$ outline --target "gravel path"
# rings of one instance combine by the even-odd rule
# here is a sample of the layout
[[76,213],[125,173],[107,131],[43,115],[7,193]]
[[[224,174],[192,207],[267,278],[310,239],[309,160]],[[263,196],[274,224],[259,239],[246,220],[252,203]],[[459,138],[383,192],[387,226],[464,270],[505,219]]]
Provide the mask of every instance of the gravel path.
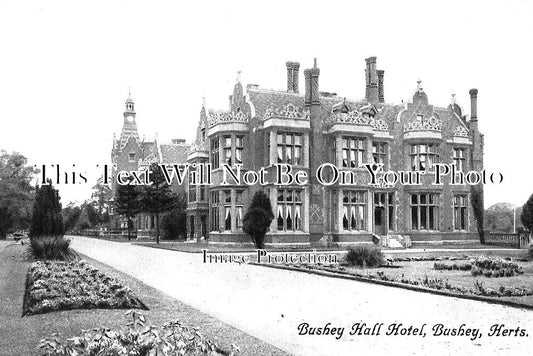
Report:
[[[514,308],[387,287],[371,284],[243,264],[203,264],[201,254],[192,254],[80,237],[72,237],[75,249],[132,276],[157,289],[254,336],[295,355],[475,355],[530,355],[533,347],[533,312]],[[312,327],[323,327],[329,322],[331,327],[345,327],[344,332],[339,339],[332,335],[298,335],[298,325],[307,323]],[[442,324],[447,328],[465,328],[480,329],[481,337],[459,336],[434,336],[432,330],[434,324]],[[385,335],[388,326],[395,323],[420,328],[424,325],[425,335]],[[354,323],[364,323],[372,328],[376,323],[384,323],[379,335],[349,335]],[[523,328],[527,336],[489,336],[490,329],[496,323],[510,329]]]

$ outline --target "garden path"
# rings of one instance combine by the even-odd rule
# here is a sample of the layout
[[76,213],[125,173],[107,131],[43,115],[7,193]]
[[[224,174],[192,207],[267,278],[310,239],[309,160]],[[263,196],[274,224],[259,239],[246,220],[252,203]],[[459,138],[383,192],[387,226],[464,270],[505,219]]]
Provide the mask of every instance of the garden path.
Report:
[[[72,237],[74,249],[124,272],[161,291],[250,334],[295,355],[427,355],[492,355],[529,355],[533,342],[533,312],[504,306],[411,291],[372,284],[244,264],[203,264],[201,254],[185,253],[80,237]],[[472,340],[465,336],[432,336],[431,328],[438,323],[454,328],[465,327],[481,329],[482,337]],[[298,336],[298,325],[305,322],[316,328],[331,322],[330,327],[345,327],[343,337],[338,340],[332,335]],[[421,327],[424,323],[427,336],[385,336],[385,327],[393,323],[401,323],[405,326]],[[493,324],[505,324],[506,328],[527,328],[528,337],[488,337],[488,331]],[[352,324],[361,322],[371,327],[376,323],[385,323],[380,336],[350,336],[349,332]]]

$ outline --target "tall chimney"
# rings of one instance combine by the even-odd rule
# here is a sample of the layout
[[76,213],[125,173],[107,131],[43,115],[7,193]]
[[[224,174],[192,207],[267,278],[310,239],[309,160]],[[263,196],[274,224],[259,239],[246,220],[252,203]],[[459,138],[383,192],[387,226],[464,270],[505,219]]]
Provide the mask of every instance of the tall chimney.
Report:
[[385,103],[384,92],[384,70],[377,70],[378,82],[378,95],[379,103]]
[[373,56],[375,57],[370,57],[366,59],[366,67],[365,71],[366,79],[366,93],[365,97],[368,102],[374,104],[378,103],[379,100],[378,95],[378,80],[376,68],[376,61],[377,57]]
[[305,104],[307,105],[320,104],[319,95],[319,82],[318,82],[320,71],[317,66],[316,57],[314,60],[314,64],[313,68],[308,69],[304,70],[305,82]]
[[477,121],[477,98],[478,90],[476,89],[470,89],[469,94],[470,94],[471,104],[471,121]]
[[299,71],[300,63],[296,62],[288,61],[287,63],[286,61],[287,73],[287,91],[290,92],[298,93],[299,91]]

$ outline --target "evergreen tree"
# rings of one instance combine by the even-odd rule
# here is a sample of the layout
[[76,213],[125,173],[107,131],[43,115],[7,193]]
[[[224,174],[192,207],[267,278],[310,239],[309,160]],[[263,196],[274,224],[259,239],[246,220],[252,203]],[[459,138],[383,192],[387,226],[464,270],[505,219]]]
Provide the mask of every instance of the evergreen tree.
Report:
[[533,232],[533,194],[532,194],[524,205],[522,209],[521,220],[524,226],[531,232]]
[[160,217],[162,213],[169,211],[174,208],[177,202],[177,197],[172,191],[170,186],[167,182],[161,169],[157,163],[153,163],[149,169],[150,173],[150,180],[152,184],[143,186],[142,198],[141,199],[144,212],[154,214],[156,218],[156,241],[159,245],[160,237]]
[[140,192],[139,187],[131,184],[125,185],[118,185],[116,190],[115,201],[115,209],[118,214],[125,216],[127,220],[128,236],[128,240],[131,240],[131,234],[133,227],[133,219],[141,210]]
[[270,201],[267,195],[262,191],[257,191],[254,195],[250,206],[243,219],[243,231],[250,235],[257,249],[263,249],[265,236],[274,217]]
[[7,232],[13,225],[13,219],[7,207],[0,207],[0,239],[5,239],[6,237]]
[[48,184],[43,184],[37,191],[36,197],[33,209],[33,213],[30,231],[30,237],[34,238],[42,236],[62,236],[64,231],[63,226],[63,220],[61,212],[62,211],[59,194],[57,190],[52,187],[51,180],[48,180]]
[[186,218],[187,198],[185,193],[181,193],[177,195],[177,202],[174,208],[162,216],[161,223],[161,227],[163,231],[163,236],[166,238],[178,238],[186,235]]

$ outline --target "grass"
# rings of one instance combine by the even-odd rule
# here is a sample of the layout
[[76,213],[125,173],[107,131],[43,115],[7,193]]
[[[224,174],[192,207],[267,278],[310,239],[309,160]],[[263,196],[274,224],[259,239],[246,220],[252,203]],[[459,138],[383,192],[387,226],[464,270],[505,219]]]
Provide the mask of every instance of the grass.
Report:
[[[507,257],[510,253],[521,260],[515,262],[524,274],[517,274],[511,277],[487,277],[483,275],[474,277],[469,269],[460,270],[459,266],[470,262],[464,253],[449,252],[442,255],[432,256],[430,254],[405,256],[393,262],[392,268],[364,268],[342,264],[331,265],[327,266],[309,265],[297,266],[303,269],[315,269],[342,274],[349,274],[366,278],[405,283],[418,281],[415,285],[423,285],[420,281],[430,281],[432,286],[437,286],[441,287],[446,285],[452,287],[456,291],[462,290],[469,291],[478,291],[479,287],[489,290],[508,290],[525,289],[530,290],[533,286],[533,261],[524,260],[526,252],[518,250],[518,254],[512,251],[491,254],[495,257]],[[497,296],[485,295],[493,300],[508,301],[531,307],[533,306],[533,295],[517,296]],[[457,269],[436,269],[434,264],[457,264]],[[415,261],[421,257],[430,260]],[[467,291],[467,295],[476,294]],[[479,256],[481,252],[474,254]],[[394,260],[389,256],[389,260]]]
[[[106,327],[116,330],[124,327],[124,310],[116,309],[85,309],[71,310],[21,317],[26,273],[32,262],[24,257],[25,247],[10,241],[0,241],[0,317],[2,321],[0,325],[0,355],[34,355],[40,340],[57,332],[64,338],[72,337],[80,334],[81,330]],[[287,355],[283,351],[248,335],[161,292],[142,283],[134,278],[95,260],[82,256],[90,264],[109,276],[123,281],[150,309],[144,313],[151,324],[162,325],[169,321],[177,319],[188,325],[198,327],[204,336],[226,350],[230,350],[230,343],[236,343],[243,355]]]

